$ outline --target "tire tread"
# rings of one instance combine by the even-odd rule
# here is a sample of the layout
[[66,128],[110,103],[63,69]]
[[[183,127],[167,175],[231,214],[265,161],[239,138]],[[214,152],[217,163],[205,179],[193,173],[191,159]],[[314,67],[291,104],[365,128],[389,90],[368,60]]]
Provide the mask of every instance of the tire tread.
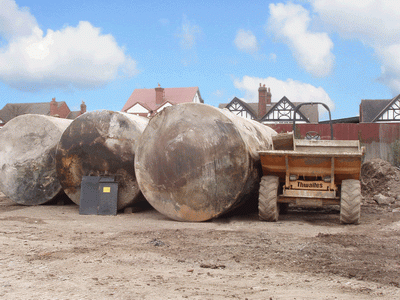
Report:
[[361,201],[361,186],[359,180],[350,179],[348,180],[343,180],[342,183],[341,192],[340,215],[340,222],[344,224],[359,224],[360,219]]
[[275,222],[278,220],[279,213],[277,199],[278,201],[278,196],[279,178],[276,176],[263,176],[261,180],[259,194],[259,199],[258,203],[259,215],[260,220],[270,221]]

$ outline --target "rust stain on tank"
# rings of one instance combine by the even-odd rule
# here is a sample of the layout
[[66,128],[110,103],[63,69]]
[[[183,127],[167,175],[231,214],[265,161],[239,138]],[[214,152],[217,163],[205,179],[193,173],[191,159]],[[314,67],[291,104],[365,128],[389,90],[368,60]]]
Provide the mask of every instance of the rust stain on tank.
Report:
[[60,155],[60,159],[57,161],[58,165],[57,167],[59,180],[63,182],[63,185],[67,187],[71,193],[76,193],[76,189],[77,187],[76,183],[82,178],[82,173],[78,166],[80,164],[76,163],[81,160],[77,155],[65,156]]
[[[67,194],[75,203],[79,203],[81,181],[83,176],[115,176],[119,185],[118,194],[118,209],[121,209],[136,199],[140,193],[136,180],[134,167],[135,149],[135,142],[140,135],[142,129],[138,127],[134,121],[136,116],[130,116],[119,112],[99,111],[84,114],[73,122],[64,133],[59,144],[57,155],[57,159],[58,165],[57,169],[61,184],[65,190]],[[148,123],[140,118],[140,122]]]
[[208,220],[214,217],[215,217],[215,213],[213,211],[205,210],[207,211],[201,210],[194,210],[193,208],[183,204],[177,212],[177,216],[182,220],[189,220],[197,222]]

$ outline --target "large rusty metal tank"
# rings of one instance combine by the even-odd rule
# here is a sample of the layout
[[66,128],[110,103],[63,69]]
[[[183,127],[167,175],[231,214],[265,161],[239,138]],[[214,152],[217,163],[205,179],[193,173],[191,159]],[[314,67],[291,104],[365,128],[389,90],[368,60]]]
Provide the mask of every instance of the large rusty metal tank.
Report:
[[57,145],[63,132],[72,121],[43,115],[27,114],[12,118],[0,131],[0,189],[5,195],[18,204],[27,205],[37,205],[45,203],[53,199],[61,190],[61,186],[57,177],[56,170],[55,154]]
[[252,194],[257,193],[261,174],[261,166],[258,151],[264,149],[272,149],[272,136],[277,133],[270,128],[257,122],[244,119],[233,114],[227,110],[223,110],[204,104],[187,103],[168,107],[150,120],[138,143],[135,160],[135,170],[140,189],[150,204],[161,213],[173,219],[181,221],[203,221],[211,219],[225,213],[244,202]]
[[115,112],[107,110],[97,110],[99,111],[88,112],[80,116],[71,123],[62,135],[57,149],[56,160],[56,167],[59,180],[65,192],[74,203],[80,204],[81,181],[83,176],[115,176],[119,186],[117,209],[120,210],[142,199],[141,194],[136,179],[134,168],[134,160],[137,141],[147,125],[148,119],[142,117],[120,112]]

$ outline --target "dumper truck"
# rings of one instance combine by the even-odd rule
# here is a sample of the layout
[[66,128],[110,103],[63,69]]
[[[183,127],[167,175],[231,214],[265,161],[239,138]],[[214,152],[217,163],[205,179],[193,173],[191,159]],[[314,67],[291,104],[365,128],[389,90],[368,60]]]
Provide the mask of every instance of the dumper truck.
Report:
[[295,122],[293,124],[293,132],[280,134],[273,138],[273,150],[259,151],[263,174],[260,184],[258,209],[260,220],[277,221],[280,213],[285,213],[290,205],[310,207],[321,207],[325,205],[340,205],[340,222],[346,224],[358,224],[360,219],[361,196],[360,173],[364,149],[358,140],[334,140],[330,111],[324,103],[303,103],[297,106],[295,113],[303,105],[314,105],[321,104],[328,110],[331,129],[331,140],[323,140],[317,132],[307,132],[306,139],[296,139]]

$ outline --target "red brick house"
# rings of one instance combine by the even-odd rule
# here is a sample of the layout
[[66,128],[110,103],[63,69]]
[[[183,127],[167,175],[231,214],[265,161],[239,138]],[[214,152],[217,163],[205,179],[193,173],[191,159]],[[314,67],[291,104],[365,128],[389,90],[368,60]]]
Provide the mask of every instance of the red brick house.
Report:
[[205,103],[201,97],[198,87],[169,88],[162,88],[159,83],[157,88],[149,89],[135,89],[125,104],[121,111],[146,117],[152,117],[158,113],[166,107],[181,103],[193,102],[196,103]]
[[68,106],[64,101],[58,102],[57,103],[54,97],[51,102],[37,103],[9,103],[4,106],[0,111],[0,127],[4,126],[10,120],[17,116],[25,114],[38,114],[52,116],[62,118],[70,119],[74,119],[80,115],[86,112],[86,104],[82,101],[81,107],[81,111],[71,111]]

